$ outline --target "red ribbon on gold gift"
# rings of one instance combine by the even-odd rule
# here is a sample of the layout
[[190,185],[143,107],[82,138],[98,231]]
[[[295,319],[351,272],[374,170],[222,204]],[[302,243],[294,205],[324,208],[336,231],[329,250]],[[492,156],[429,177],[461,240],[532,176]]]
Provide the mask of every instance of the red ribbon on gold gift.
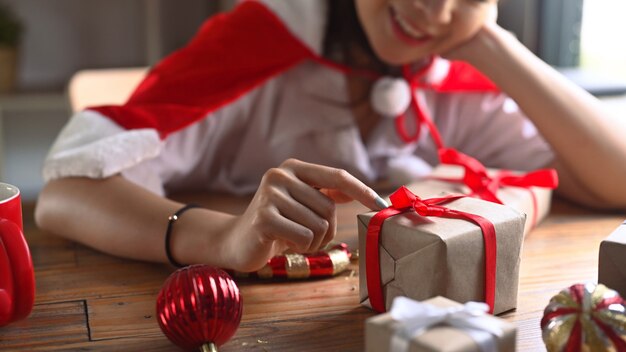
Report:
[[465,197],[465,195],[451,195],[437,198],[421,199],[403,185],[390,196],[391,206],[380,211],[372,217],[369,223],[366,238],[366,272],[368,292],[371,306],[375,311],[384,312],[385,308],[381,281],[379,245],[381,228],[385,219],[403,213],[414,211],[423,216],[430,216],[468,220],[477,224],[482,229],[485,252],[485,302],[490,306],[490,313],[493,312],[495,298],[497,249],[495,227],[488,219],[478,215],[447,208],[441,205]]
[[506,186],[523,188],[528,190],[531,195],[534,212],[531,221],[532,227],[535,226],[537,218],[537,201],[536,196],[530,187],[542,187],[551,189],[555,189],[558,185],[558,175],[555,169],[543,169],[519,175],[507,170],[498,171],[495,175],[489,176],[485,167],[478,160],[456,150],[451,148],[443,148],[439,150],[439,157],[442,164],[457,165],[462,166],[465,171],[464,177],[461,179],[438,178],[450,182],[461,182],[471,189],[472,193],[468,195],[471,196],[500,204],[504,204],[497,196],[498,189]]

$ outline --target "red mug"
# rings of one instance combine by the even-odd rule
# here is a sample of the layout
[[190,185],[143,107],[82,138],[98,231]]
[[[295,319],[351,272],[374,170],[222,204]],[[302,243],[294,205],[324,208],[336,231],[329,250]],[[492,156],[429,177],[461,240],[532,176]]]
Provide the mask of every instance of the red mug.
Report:
[[4,183],[0,183],[0,327],[24,318],[30,314],[34,303],[35,292],[34,271],[29,249],[23,233],[21,202],[20,192],[17,187]]

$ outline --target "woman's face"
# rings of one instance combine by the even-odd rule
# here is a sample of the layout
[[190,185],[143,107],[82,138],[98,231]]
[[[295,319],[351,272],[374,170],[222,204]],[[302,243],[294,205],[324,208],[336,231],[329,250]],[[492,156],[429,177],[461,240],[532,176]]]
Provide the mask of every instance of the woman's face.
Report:
[[443,54],[474,36],[484,23],[496,10],[497,0],[355,0],[359,19],[374,50],[381,60],[393,65],[398,65],[413,62],[430,56]]

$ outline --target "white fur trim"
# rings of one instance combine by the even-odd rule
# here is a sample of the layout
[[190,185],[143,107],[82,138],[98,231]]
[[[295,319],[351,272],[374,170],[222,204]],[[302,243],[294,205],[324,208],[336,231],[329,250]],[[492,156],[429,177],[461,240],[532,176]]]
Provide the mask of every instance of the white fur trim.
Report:
[[385,117],[394,118],[403,113],[408,109],[411,101],[411,88],[405,79],[385,76],[376,81],[373,86],[370,95],[372,106],[375,111]]
[[94,111],[87,110],[75,114],[59,135],[48,155],[44,164],[43,176],[46,181],[62,177],[79,176],[94,178],[103,178],[111,176],[131,167],[143,161],[156,157],[164,145],[155,129],[147,129],[125,130],[108,118]]
[[292,33],[317,54],[320,55],[322,51],[323,39],[325,33],[327,5],[326,1],[318,0],[260,0],[268,7],[281,19]]

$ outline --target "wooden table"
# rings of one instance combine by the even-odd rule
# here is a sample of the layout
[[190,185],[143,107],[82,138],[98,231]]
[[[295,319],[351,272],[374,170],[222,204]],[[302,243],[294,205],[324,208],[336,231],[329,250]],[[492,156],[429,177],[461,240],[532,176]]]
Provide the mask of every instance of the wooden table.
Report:
[[[29,319],[0,328],[0,350],[37,350],[168,351],[177,349],[162,335],[155,318],[155,301],[160,287],[172,270],[169,266],[137,262],[111,257],[39,230],[34,226],[31,207],[25,206],[25,228],[35,264],[37,288],[36,304]],[[364,320],[374,313],[358,304],[358,265],[354,262],[349,270],[328,280],[288,281],[237,280],[245,302],[241,326],[232,340],[222,347],[220,351],[254,350],[259,351],[363,351]],[[556,201],[549,217],[525,239],[521,266],[518,309],[502,317],[518,325],[518,346],[520,351],[540,351],[545,349],[541,340],[539,321],[547,301],[562,289],[574,283],[596,281],[599,243],[625,219],[625,214],[596,213]],[[353,244],[356,236],[356,214],[364,210],[360,205],[352,203],[339,207],[339,237]],[[240,205],[220,202],[232,211],[239,211]]]

